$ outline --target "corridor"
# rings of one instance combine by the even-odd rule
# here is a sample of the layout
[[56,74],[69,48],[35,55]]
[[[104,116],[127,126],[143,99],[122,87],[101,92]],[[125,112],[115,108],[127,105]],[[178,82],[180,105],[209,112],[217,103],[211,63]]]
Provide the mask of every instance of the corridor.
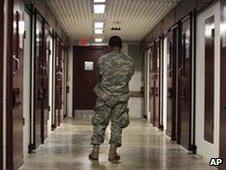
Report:
[[[45,143],[38,148],[35,154],[28,155],[25,159],[25,163],[20,170],[88,170],[92,169],[107,170],[119,169],[117,170],[138,170],[142,169],[155,170],[209,170],[208,164],[196,155],[190,154],[192,155],[187,154],[179,145],[173,143],[161,132],[153,128],[141,119],[132,119],[129,127],[123,132],[123,147],[120,148],[119,152],[122,158],[117,164],[109,163],[107,159],[107,152],[108,148],[107,139],[101,148],[100,155],[100,160],[92,162],[93,161],[88,160],[88,154],[91,150],[90,141],[90,137],[92,133],[92,128],[88,120],[82,119],[79,120],[69,119],[64,121],[62,126],[55,130],[47,139]],[[108,138],[109,132],[107,129],[106,138]]]
[[[226,38],[226,0],[0,0],[0,170],[63,170],[116,169],[137,170],[141,169],[162,170],[204,170],[213,169],[226,170]],[[110,127],[106,132],[106,141],[101,147],[99,161],[89,161],[88,156],[92,149],[89,141],[92,135],[91,116],[94,109],[96,113],[92,122],[96,129],[92,139],[93,151],[89,158],[94,160],[98,158],[99,145],[103,140],[105,127],[110,117],[115,126],[111,141],[111,153],[108,158]],[[122,159],[116,164],[111,163],[107,160],[115,160],[119,158],[116,152],[116,146],[121,146],[121,129],[128,125],[128,116],[131,121],[129,127],[123,130],[123,143],[119,151]]]

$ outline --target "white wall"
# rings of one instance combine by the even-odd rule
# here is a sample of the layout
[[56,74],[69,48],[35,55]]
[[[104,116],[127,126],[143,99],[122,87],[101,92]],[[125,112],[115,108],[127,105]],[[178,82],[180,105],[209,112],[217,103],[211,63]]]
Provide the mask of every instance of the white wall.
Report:
[[[142,100],[144,100],[140,97],[131,97],[128,102],[129,114],[131,118],[141,118],[142,116],[142,109],[143,105]],[[142,84],[143,84],[142,79],[142,72],[140,71],[135,71],[134,75],[133,75],[129,84],[129,87],[130,91],[140,91]],[[138,45],[139,47],[139,43],[124,43],[123,45],[122,52],[128,55],[129,51],[129,45]],[[135,56],[129,56],[135,58],[137,57]],[[142,58],[139,59],[142,60]]]
[[163,46],[164,50],[163,63],[163,80],[164,78],[163,85],[163,122],[164,130],[168,129],[167,128],[167,63],[168,59],[166,58],[168,58],[167,43],[167,37],[165,37],[164,42],[164,48]]
[[3,74],[4,78],[3,83],[4,81],[3,88],[3,170],[6,170],[6,116],[7,112],[6,109],[7,99],[6,101],[7,94],[6,90],[7,82],[7,59],[8,51],[7,44],[8,44],[7,40],[8,20],[7,14],[8,8],[8,3],[9,2],[5,1],[4,6],[4,65],[3,63],[4,68],[4,72]]
[[72,117],[73,113],[73,107],[72,109],[73,105],[72,106],[73,102],[72,104],[73,100],[73,46],[70,46],[69,50],[68,59],[68,74],[67,85],[68,85],[70,89],[69,88],[69,92],[67,96],[67,106],[68,116],[71,117]]
[[[139,118],[141,117],[142,105],[142,98],[140,97],[131,97],[128,102],[128,107],[130,111],[129,114],[131,118]],[[132,78],[129,84],[129,87],[130,91],[140,91],[141,86],[142,82],[141,81],[142,77],[141,72],[135,72],[135,73]]]
[[23,84],[24,82],[23,88],[24,86],[23,95],[23,116],[25,120],[25,125],[23,129],[23,147],[24,154],[28,153],[28,148],[30,137],[30,102],[31,98],[30,93],[30,80],[31,68],[30,61],[31,63],[30,57],[31,59],[30,50],[30,17],[26,12],[25,14],[25,22],[26,38],[24,41],[24,62],[23,67],[24,65],[23,76]]

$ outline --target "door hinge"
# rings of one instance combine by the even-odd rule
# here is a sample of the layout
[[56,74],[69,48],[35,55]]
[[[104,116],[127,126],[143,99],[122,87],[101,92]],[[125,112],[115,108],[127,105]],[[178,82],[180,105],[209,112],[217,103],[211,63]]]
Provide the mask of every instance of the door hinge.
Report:
[[25,118],[23,116],[23,126],[25,126]]
[[23,39],[26,39],[26,31],[24,31],[24,34]]
[[189,148],[189,150],[194,154],[198,153],[197,152],[197,146],[193,144],[194,145],[190,145]]
[[35,144],[29,144],[28,147],[28,152],[31,153],[32,153],[33,150],[34,152],[35,148]]

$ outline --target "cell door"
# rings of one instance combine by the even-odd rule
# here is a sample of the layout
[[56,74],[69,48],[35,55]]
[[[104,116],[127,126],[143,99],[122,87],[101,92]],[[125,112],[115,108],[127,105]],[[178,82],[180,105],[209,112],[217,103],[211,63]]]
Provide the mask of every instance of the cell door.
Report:
[[44,30],[43,49],[42,62],[41,68],[42,80],[42,91],[43,95],[42,112],[41,120],[42,124],[41,123],[42,131],[41,133],[42,135],[41,140],[42,138],[42,143],[44,143],[44,141],[47,137],[48,131],[49,110],[50,110],[49,101],[49,72],[50,58],[49,58],[51,53],[50,50],[50,39],[51,41],[49,27],[45,22],[44,27],[45,27]]
[[33,104],[34,110],[34,131],[35,145],[36,149],[43,141],[42,142],[42,137],[45,136],[41,133],[43,132],[42,126],[43,122],[43,114],[44,116],[43,109],[44,98],[43,79],[43,72],[44,70],[43,65],[44,45],[44,27],[42,19],[37,13],[35,16],[35,23],[34,32],[35,30],[34,39],[34,50],[33,67],[34,75],[33,73],[34,83],[34,106]]
[[13,91],[13,102],[12,119],[12,123],[13,127],[12,136],[13,142],[12,140],[13,148],[13,159],[10,161],[13,161],[13,169],[17,169],[22,165],[23,161],[23,51],[24,31],[23,22],[24,24],[23,13],[20,11],[15,11],[14,16],[13,38]]
[[89,110],[94,109],[95,104],[96,100],[96,95],[93,90],[96,85],[97,84],[99,79],[97,71],[97,64],[98,60],[102,55],[106,53],[106,49],[108,49],[104,46],[102,47],[75,47],[74,50],[74,59],[73,63],[75,67],[74,68],[74,86],[73,84],[74,92],[73,96],[74,102],[74,110]]
[[196,50],[197,48],[196,59],[196,137],[197,153],[201,155],[208,160],[219,157],[219,117],[220,103],[219,99],[220,91],[219,92],[220,86],[220,7],[219,2],[202,13],[197,17],[197,43]]
[[160,68],[161,52],[161,39],[159,39],[156,43],[156,53],[155,66],[155,70],[156,70],[154,79],[155,83],[155,101],[156,105],[155,110],[155,126],[159,128],[161,128],[160,125],[161,125],[160,122],[160,117],[161,119],[160,112]]
[[149,105],[150,115],[150,122],[154,127],[155,125],[155,119],[156,115],[155,117],[156,105],[155,95],[156,85],[155,79],[156,71],[156,59],[155,61],[156,55],[155,44],[154,44],[150,47],[149,62],[149,72],[150,74],[149,81],[150,79],[149,83],[150,89],[149,87],[150,91],[150,98],[149,102],[150,101]]
[[62,117],[62,113],[63,95],[62,96],[63,88],[63,44],[59,38],[57,38],[56,44],[55,67],[56,68],[55,73],[55,87],[56,85],[55,92],[55,109],[56,125],[59,126],[60,126],[61,121]]
[[176,35],[177,27],[175,27],[175,28],[169,31],[167,35],[167,78],[167,125],[166,132],[169,137],[171,137],[171,140],[175,140],[176,134]]
[[180,34],[180,40],[178,60],[178,65],[177,69],[178,73],[178,113],[178,125],[178,140],[181,144],[183,146],[190,151],[191,147],[191,88],[192,82],[191,84],[192,69],[191,64],[192,62],[191,57],[192,59],[191,52],[191,37],[192,33],[191,28],[191,17],[190,15],[181,21]]
[[[3,53],[4,45],[4,1],[1,1],[0,4],[0,89],[2,89],[3,89],[3,57],[4,51]],[[0,169],[3,169],[3,130],[1,130],[0,133]],[[3,129],[3,91],[1,90],[0,93],[0,129]]]
[[159,116],[159,126],[158,124],[159,129],[164,130],[164,96],[165,98],[164,93],[165,92],[164,89],[165,78],[164,71],[164,61],[165,63],[164,54],[164,37],[162,37],[160,38],[159,49],[159,65],[158,63],[159,70],[159,74],[158,78],[159,84],[158,82],[159,88],[159,96],[158,94],[159,100],[159,112],[158,110]]
[[154,43],[151,47],[150,65],[150,88],[151,92],[150,97],[150,102],[151,118],[151,122],[154,127],[156,126],[157,128],[159,125],[159,75],[160,71],[159,68],[160,50],[160,42],[158,39],[158,41]]

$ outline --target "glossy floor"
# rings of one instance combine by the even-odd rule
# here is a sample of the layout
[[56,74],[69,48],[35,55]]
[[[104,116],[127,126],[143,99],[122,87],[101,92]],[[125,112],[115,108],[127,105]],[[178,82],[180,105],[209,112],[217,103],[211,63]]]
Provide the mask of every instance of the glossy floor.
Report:
[[148,125],[142,120],[132,120],[130,125],[123,133],[123,146],[119,150],[121,157],[121,161],[116,164],[110,163],[109,164],[107,154],[108,146],[107,141],[109,138],[109,129],[106,133],[106,143],[101,146],[100,161],[91,161],[87,159],[88,154],[91,150],[90,139],[92,132],[92,128],[87,120],[82,120],[78,121],[74,120],[68,120],[64,122],[62,126],[54,131],[47,140],[45,144],[38,148],[37,152],[30,155],[25,158],[25,163],[21,169],[22,170],[91,170],[89,169],[98,170],[109,170],[114,169],[125,170],[137,170],[141,169],[160,170],[208,170],[213,168],[208,167],[208,163],[205,162],[200,158],[195,155],[189,155],[179,146],[169,141],[162,132],[159,132]]

